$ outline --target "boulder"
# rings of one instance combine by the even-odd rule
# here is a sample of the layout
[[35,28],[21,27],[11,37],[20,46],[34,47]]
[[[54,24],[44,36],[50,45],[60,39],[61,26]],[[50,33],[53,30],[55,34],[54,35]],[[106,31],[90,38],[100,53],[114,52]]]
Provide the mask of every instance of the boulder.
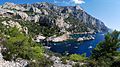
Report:
[[27,20],[28,16],[25,12],[20,12],[20,11],[16,13],[18,19],[22,19]]
[[41,35],[37,35],[34,40],[37,42],[42,42],[40,41],[45,39],[47,38]]

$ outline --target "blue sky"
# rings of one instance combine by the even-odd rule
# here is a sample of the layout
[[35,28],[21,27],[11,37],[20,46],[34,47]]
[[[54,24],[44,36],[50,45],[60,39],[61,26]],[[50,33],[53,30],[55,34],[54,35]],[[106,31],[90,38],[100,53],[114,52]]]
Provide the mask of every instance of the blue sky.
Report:
[[[85,3],[79,5],[85,10],[85,11],[94,17],[98,18],[99,19],[105,23],[105,25],[112,29],[115,29],[120,30],[120,0],[84,0]],[[0,3],[1,4],[5,3],[6,2],[11,2],[19,4],[19,3],[23,4],[21,3],[28,3],[43,2],[47,2],[54,3],[61,6],[68,6],[75,5],[81,3],[81,0],[1,0]]]

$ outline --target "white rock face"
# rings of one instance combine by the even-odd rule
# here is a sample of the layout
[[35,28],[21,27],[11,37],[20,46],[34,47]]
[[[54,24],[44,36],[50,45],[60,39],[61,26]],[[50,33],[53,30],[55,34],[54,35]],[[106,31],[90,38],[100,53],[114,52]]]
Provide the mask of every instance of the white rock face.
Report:
[[5,17],[11,17],[11,16],[16,14],[14,11],[6,9],[0,8],[0,16]]
[[59,28],[63,28],[65,31],[65,28],[70,28],[72,26],[64,21],[64,17],[60,17],[56,19],[56,24]]
[[34,17],[34,21],[36,22],[40,22],[39,21],[40,16],[39,15],[35,15]]
[[9,9],[15,6],[15,4],[13,3],[6,2],[3,6],[3,8],[5,8]]
[[2,7],[6,9],[14,9],[22,11],[26,10],[25,9],[25,8],[19,5],[13,4],[15,3],[6,2]]
[[19,12],[15,13],[19,16],[20,16],[21,19],[27,20],[28,16],[26,13],[22,12]]
[[29,11],[33,11],[33,12],[41,14],[42,12],[37,8],[33,6],[29,9]]
[[48,15],[49,13],[44,9],[43,8],[42,12],[44,15]]
[[61,28],[62,27],[64,27],[64,18],[60,17],[61,18],[57,18],[56,23],[57,26]]

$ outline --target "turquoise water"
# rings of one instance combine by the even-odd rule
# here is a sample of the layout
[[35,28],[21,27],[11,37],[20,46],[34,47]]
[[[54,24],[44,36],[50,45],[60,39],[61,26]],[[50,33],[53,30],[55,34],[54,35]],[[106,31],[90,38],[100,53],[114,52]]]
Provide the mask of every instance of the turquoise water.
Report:
[[[98,43],[104,40],[104,34],[102,33],[98,33],[93,35],[95,38],[95,40],[84,41],[82,42],[78,42],[71,40],[65,42],[55,43],[47,43],[47,45],[51,47],[50,50],[57,53],[66,54],[81,54],[86,53],[87,58],[88,57],[91,55],[91,51],[95,48]],[[71,36],[75,37],[73,38],[78,38],[82,36],[88,36],[86,35],[75,34]]]

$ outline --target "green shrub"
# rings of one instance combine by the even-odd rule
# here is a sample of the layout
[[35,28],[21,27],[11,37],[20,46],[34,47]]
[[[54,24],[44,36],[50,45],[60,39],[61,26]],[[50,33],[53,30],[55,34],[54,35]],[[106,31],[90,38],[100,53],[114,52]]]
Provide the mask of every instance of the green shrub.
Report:
[[85,61],[87,58],[85,56],[77,54],[74,54],[70,55],[70,60],[75,61]]
[[[17,32],[15,28],[13,28],[12,27],[9,31],[10,38],[6,38],[6,42],[5,40],[4,45],[7,49],[7,50],[3,52],[4,58],[4,59],[8,60],[15,59],[19,57],[24,59],[33,60],[39,60],[43,57],[43,53],[44,51],[42,46],[39,45],[41,44],[38,44],[34,42],[33,42],[31,37],[24,34],[18,31]],[[12,31],[10,30],[12,29]]]
[[112,65],[116,64],[116,60],[118,64],[118,60],[119,62],[120,60],[119,61],[120,51],[117,50],[120,48],[120,39],[119,41],[118,37],[120,33],[120,32],[116,31],[115,31],[111,33],[109,33],[105,36],[105,40],[97,45],[97,46],[92,52],[92,56],[91,54],[90,60],[94,61],[93,64],[90,64],[94,66],[94,67],[98,66],[103,67],[110,67]]

